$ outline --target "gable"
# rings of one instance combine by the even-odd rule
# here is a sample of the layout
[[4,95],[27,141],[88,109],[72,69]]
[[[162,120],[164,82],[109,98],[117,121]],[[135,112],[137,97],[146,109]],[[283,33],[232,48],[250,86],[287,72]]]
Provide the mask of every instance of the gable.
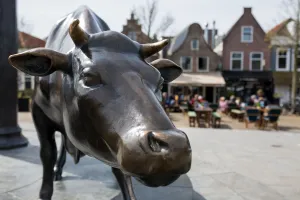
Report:
[[192,35],[197,35],[195,38],[199,39],[199,45],[203,44],[205,45],[201,47],[203,48],[203,47],[213,52],[213,51],[209,45],[206,41],[204,37],[204,31],[198,23],[193,23],[180,32],[180,33],[171,40],[171,43],[167,53],[169,57],[170,56],[174,54],[182,48],[182,46],[188,42],[187,39]]
[[278,24],[277,25],[267,32],[266,36],[266,40],[270,40],[274,37],[276,36],[280,36],[291,37],[292,36],[290,32],[287,27],[289,23],[293,21],[293,19],[291,18],[289,18],[287,19],[282,22]]
[[258,32],[262,34],[264,38],[265,34],[265,32],[260,25],[256,19],[251,12],[251,11],[246,12],[246,10],[243,14],[235,23],[230,29],[227,33],[223,40],[224,41],[228,39],[230,35],[231,35],[236,32],[240,32],[242,26],[253,26],[258,27],[258,29],[254,29],[254,32]]

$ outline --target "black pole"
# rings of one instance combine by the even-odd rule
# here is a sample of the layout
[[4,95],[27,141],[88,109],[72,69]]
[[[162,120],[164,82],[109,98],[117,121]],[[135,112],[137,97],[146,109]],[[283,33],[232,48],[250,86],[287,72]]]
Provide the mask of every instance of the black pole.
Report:
[[9,55],[17,53],[18,47],[18,36],[16,14],[16,0],[0,0],[0,149],[11,149],[20,147],[27,146],[28,140],[21,134],[21,129],[18,125],[17,120],[17,71],[13,67],[9,65],[8,60]]

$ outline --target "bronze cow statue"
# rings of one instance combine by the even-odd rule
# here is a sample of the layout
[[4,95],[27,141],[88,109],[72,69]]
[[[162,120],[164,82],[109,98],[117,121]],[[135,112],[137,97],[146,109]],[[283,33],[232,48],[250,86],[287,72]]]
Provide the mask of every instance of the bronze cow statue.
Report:
[[[158,52],[166,46],[169,41],[165,40],[150,44],[140,44],[132,40],[123,34],[110,30],[106,23],[87,7],[82,6],[59,21],[53,28],[47,40],[46,47],[33,49],[9,56],[9,61],[12,66],[25,73],[36,77],[36,86],[32,103],[32,115],[40,143],[40,156],[43,167],[43,180],[39,195],[41,200],[50,200],[53,193],[53,179],[60,180],[66,157],[66,150],[74,159],[75,163],[79,162],[80,157],[87,155],[102,161],[112,167],[112,171],[118,181],[124,200],[136,200],[132,187],[131,177],[135,178],[143,184],[151,187],[166,186],[177,180],[179,176],[188,172],[191,166],[191,149],[189,141],[185,133],[175,128],[160,104],[162,84],[172,81],[182,73],[182,69],[173,62],[166,59],[159,59],[149,63],[145,59]],[[60,154],[57,160],[57,150],[54,134],[56,130],[62,134],[62,144]]]

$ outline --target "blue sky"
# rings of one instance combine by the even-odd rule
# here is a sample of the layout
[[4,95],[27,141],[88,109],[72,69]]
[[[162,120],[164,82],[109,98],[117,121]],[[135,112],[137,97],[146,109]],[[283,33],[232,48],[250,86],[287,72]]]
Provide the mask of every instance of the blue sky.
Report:
[[[183,0],[159,0],[159,11],[156,22],[159,22],[159,18],[168,12],[175,18],[175,22],[166,34],[170,35],[174,35],[182,30],[188,25],[195,22],[199,23],[203,28],[207,22],[211,25],[214,19],[216,22],[216,26],[222,34],[225,32],[233,25],[243,12],[243,7],[252,7],[252,11],[258,21],[264,30],[268,30],[277,23],[284,19],[286,15],[282,6],[282,0]],[[87,5],[104,20],[105,20],[112,30],[121,31],[123,26],[128,18],[133,7],[137,7],[144,4],[145,0],[59,0],[17,0],[17,8],[18,18],[24,17],[25,21],[30,25],[27,30],[33,35],[42,38],[46,37],[54,24],[67,13],[71,12],[81,5]]]

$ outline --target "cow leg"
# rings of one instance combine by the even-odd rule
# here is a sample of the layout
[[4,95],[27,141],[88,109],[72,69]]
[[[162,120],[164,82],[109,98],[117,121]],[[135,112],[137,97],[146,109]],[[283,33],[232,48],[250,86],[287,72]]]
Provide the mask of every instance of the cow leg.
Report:
[[61,134],[61,140],[60,153],[57,161],[56,164],[54,171],[55,175],[54,173],[54,179],[55,181],[59,181],[62,180],[62,176],[63,168],[65,164],[66,160],[66,152],[65,139],[65,135],[63,134]]
[[51,121],[47,118],[43,112],[37,105],[33,105],[32,110],[32,114],[34,122],[38,135],[38,136],[40,143],[40,156],[42,163],[43,167],[43,171],[42,184],[39,195],[39,198],[43,200],[51,200],[51,199],[53,192],[53,186],[54,166],[56,161],[57,153],[56,145],[54,136],[55,130],[52,125]]
[[131,178],[130,176],[124,174],[121,170],[116,168],[112,168],[112,171],[116,178],[120,187],[123,197],[124,200],[136,200],[136,198],[133,189],[132,185]]

